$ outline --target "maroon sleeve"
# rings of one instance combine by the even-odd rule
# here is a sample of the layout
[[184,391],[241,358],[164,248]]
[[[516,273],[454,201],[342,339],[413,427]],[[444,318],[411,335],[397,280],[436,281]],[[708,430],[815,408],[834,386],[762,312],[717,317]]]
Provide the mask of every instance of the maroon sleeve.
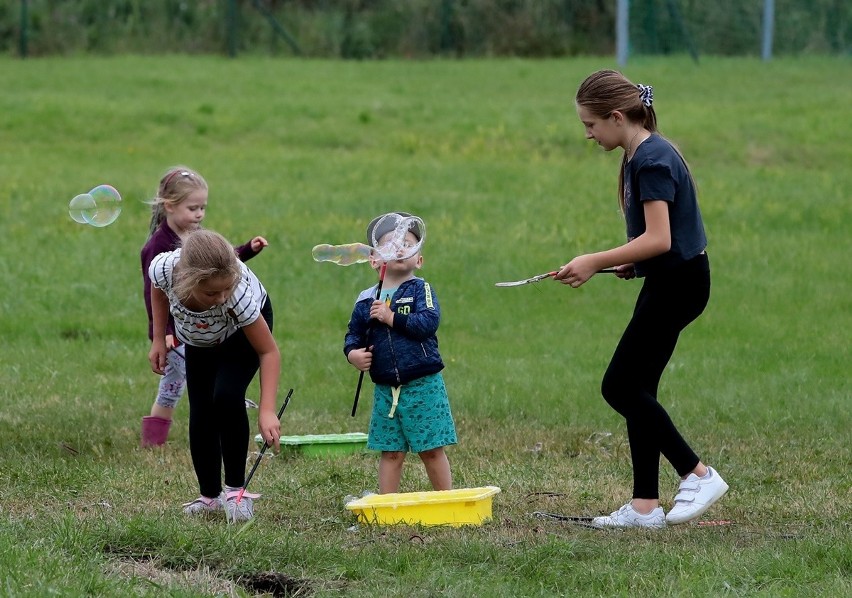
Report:
[[[172,251],[179,246],[179,237],[168,228],[165,221],[161,226],[149,239],[141,250],[141,266],[143,282],[143,294],[148,320],[148,332],[149,340],[153,340],[153,319],[151,303],[151,283],[148,273],[149,266],[154,258],[161,253]],[[169,315],[165,333],[174,336],[174,319]]]
[[234,249],[238,257],[242,262],[246,262],[257,255],[251,247],[251,240],[245,244],[239,246]]

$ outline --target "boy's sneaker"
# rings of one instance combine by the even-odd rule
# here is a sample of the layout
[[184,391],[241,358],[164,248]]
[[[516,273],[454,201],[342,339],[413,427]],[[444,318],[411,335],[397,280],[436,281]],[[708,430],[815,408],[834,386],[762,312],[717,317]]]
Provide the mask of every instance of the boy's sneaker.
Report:
[[245,492],[239,502],[237,500],[241,489],[236,489],[228,488],[226,492],[226,499],[225,503],[226,515],[229,522],[244,521],[249,520],[253,518],[253,499],[257,498],[261,495]]
[[186,514],[203,514],[216,512],[222,510],[223,506],[221,499],[219,497],[211,498],[200,496],[193,501],[183,504],[183,512]]
[[618,510],[607,516],[593,517],[591,525],[598,528],[616,528],[637,527],[660,528],[665,527],[666,523],[665,513],[661,507],[656,508],[648,514],[641,514],[634,509],[631,503],[627,503]]
[[679,490],[674,500],[674,505],[665,518],[669,524],[678,524],[690,521],[698,517],[727,492],[729,486],[713,468],[707,466],[708,472],[703,478],[692,473],[680,483]]

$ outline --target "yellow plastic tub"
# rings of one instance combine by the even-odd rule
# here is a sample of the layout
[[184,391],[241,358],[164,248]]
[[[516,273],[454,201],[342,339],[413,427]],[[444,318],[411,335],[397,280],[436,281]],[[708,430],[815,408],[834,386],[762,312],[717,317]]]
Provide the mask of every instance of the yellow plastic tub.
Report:
[[359,523],[386,525],[398,524],[417,525],[447,525],[455,527],[466,525],[479,525],[492,519],[492,496],[500,492],[500,488],[495,486],[456,489],[445,491],[435,491],[406,493],[374,494],[346,503],[346,509],[356,513]]
[[[327,434],[292,436],[280,436],[280,444],[282,450],[312,457],[336,456],[365,451],[368,437],[365,433],[355,432],[353,433]],[[255,436],[255,441],[262,446],[263,442],[263,437],[259,434]]]

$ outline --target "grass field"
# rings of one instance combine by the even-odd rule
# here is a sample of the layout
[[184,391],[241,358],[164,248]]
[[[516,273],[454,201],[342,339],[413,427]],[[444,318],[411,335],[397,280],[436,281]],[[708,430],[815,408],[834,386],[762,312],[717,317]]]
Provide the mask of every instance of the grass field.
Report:
[[[852,268],[850,264],[852,64],[846,59],[701,59],[636,60],[625,71],[634,80],[654,85],[660,127],[687,155],[699,185],[713,271],[713,293],[707,312],[685,332],[662,383],[660,399],[703,459],[724,474],[732,490],[706,518],[732,520],[732,526],[601,532],[535,519],[535,510],[580,515],[608,513],[629,498],[631,475],[623,421],[599,398],[599,381],[641,285],[599,275],[577,291],[548,282],[516,289],[496,289],[492,283],[548,271],[577,254],[622,243],[624,233],[616,202],[617,157],[586,141],[573,109],[573,92],[585,75],[611,61],[342,62],[172,57],[0,61],[0,239],[0,595],[6,596],[252,596],[287,580],[284,596],[836,596],[852,594],[852,500],[849,330],[852,325]],[[316,244],[361,241],[369,218],[394,209],[422,215],[428,227],[423,276],[433,283],[444,311],[439,336],[460,443],[449,452],[457,487],[499,485],[492,523],[472,528],[357,527],[342,505],[344,495],[376,488],[375,455],[309,460],[280,455],[264,461],[251,486],[264,495],[249,526],[186,518],[179,507],[198,493],[187,447],[187,401],[180,403],[168,446],[144,452],[138,448],[139,419],[149,411],[157,381],[149,369],[138,252],[146,237],[150,198],[164,169],[180,162],[201,171],[211,185],[206,225],[238,243],[263,233],[271,246],[250,264],[272,294],[283,361],[282,388],[296,388],[281,426],[286,434],[366,431],[372,386],[367,384],[357,418],[348,416],[358,373],[342,357],[342,339],[355,295],[374,281],[368,268],[313,263],[309,250]],[[116,186],[125,198],[118,222],[102,230],[76,224],[66,214],[70,198],[104,182]],[[429,489],[420,461],[410,456],[403,477],[403,491]],[[660,487],[668,509],[678,480],[665,463]]]

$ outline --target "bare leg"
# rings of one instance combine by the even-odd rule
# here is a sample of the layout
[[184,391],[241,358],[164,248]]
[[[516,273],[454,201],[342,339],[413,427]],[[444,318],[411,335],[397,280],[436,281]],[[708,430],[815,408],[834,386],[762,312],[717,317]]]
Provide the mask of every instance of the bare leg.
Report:
[[633,498],[631,502],[634,510],[639,513],[645,515],[650,513],[659,506],[659,499],[653,499]]
[[687,475],[681,477],[681,479],[685,480],[689,474],[693,473],[699,477],[704,477],[707,473],[707,467],[703,463],[699,461],[699,462],[694,469],[690,471]]
[[436,448],[418,453],[425,467],[427,475],[432,485],[434,490],[448,490],[452,489],[452,479],[449,461],[443,447]]
[[152,407],[150,415],[156,417],[158,417],[169,420],[172,420],[173,418],[174,407],[165,407],[160,405],[155,402]]
[[379,493],[382,494],[398,492],[401,478],[402,470],[406,453],[399,451],[383,451],[380,458],[379,469]]

